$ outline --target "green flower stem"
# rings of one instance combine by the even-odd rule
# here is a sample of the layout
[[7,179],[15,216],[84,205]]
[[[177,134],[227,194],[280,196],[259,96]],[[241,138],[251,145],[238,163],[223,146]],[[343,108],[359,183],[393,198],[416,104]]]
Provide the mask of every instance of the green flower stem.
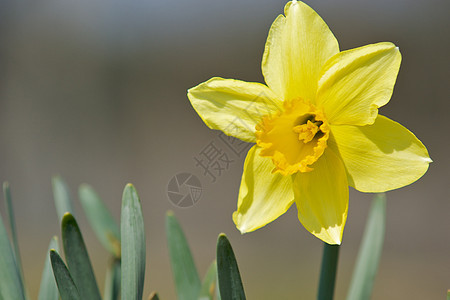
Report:
[[324,247],[322,263],[321,271],[320,276],[318,296],[318,300],[328,300],[333,299],[335,282],[336,276],[339,251],[340,245],[330,245],[324,242]]

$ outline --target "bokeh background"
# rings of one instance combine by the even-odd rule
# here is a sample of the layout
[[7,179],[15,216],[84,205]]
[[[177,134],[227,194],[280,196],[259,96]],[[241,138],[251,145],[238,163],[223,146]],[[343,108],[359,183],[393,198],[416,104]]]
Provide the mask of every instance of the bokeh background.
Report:
[[[203,124],[190,105],[186,95],[187,89],[214,76],[262,82],[260,63],[268,30],[275,17],[283,11],[284,1],[254,0],[241,1],[191,0],[168,1],[140,0],[19,1],[1,0],[0,5],[0,180],[11,182],[26,279],[32,296],[36,296],[48,243],[52,235],[60,233],[51,190],[51,177],[58,173],[66,179],[75,199],[77,214],[101,287],[108,258],[87,223],[77,199],[77,188],[82,183],[90,183],[106,202],[114,215],[119,218],[122,191],[126,183],[133,182],[142,198],[148,246],[145,294],[157,289],[162,299],[175,299],[164,231],[164,218],[167,210],[173,210],[183,226],[202,276],[214,257],[217,234],[225,231],[234,246],[248,299],[311,299],[315,298],[322,248],[321,242],[306,231],[297,220],[295,208],[265,228],[243,236],[234,227],[231,216],[236,207],[243,157],[238,157],[214,184],[195,164],[194,157],[217,136]],[[341,50],[381,41],[391,41],[399,46],[404,58],[392,100],[381,112],[404,125],[416,134],[428,148],[434,162],[425,176],[413,185],[388,193],[387,234],[373,299],[443,299],[450,286],[450,257],[449,132],[450,2],[446,0],[409,0],[387,1],[328,0],[308,2],[325,20],[339,40]],[[341,251],[337,284],[337,300],[345,297],[372,196],[351,190],[348,222]],[[191,208],[179,209],[168,201],[166,189],[170,178],[180,172],[191,172],[201,180],[204,190],[199,202]],[[0,208],[5,218],[3,200]]]

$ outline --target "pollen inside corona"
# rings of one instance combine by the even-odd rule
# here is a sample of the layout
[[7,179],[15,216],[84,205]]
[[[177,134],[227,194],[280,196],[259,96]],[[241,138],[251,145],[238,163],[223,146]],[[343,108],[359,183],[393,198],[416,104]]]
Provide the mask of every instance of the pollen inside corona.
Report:
[[327,141],[329,137],[329,127],[325,117],[322,111],[317,109],[314,105],[300,99],[288,101],[284,101],[283,110],[273,115],[264,116],[260,124],[256,125],[256,134],[258,146],[262,147],[261,156],[267,157],[271,157],[275,167],[272,172],[278,172],[283,175],[289,175],[299,172],[308,172],[314,170],[310,166],[322,155],[327,145]]

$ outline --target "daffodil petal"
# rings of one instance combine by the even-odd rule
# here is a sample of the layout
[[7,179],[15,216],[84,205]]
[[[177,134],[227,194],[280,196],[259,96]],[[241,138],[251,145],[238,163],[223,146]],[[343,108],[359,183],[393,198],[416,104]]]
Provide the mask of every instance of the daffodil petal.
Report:
[[305,173],[300,172],[295,175],[293,184],[295,199],[298,211],[298,217],[300,221],[307,230],[320,239],[329,244],[340,244],[347,216],[349,196],[347,177],[344,165],[340,158],[330,149],[326,149],[321,158],[312,166],[315,170]]
[[348,174],[349,185],[362,192],[383,192],[408,185],[419,179],[427,170],[431,160],[425,147],[410,131],[401,125],[379,114],[374,124],[365,126],[353,126],[349,125],[331,126],[333,138],[329,140],[329,146],[338,150],[345,164]]
[[262,71],[266,82],[271,89],[281,97],[286,100],[290,100],[298,98],[313,102],[315,98],[320,71],[328,59],[339,52],[338,42],[326,24],[322,19],[314,10],[304,3],[299,1],[291,1],[285,7],[285,17],[281,15],[275,20],[270,29],[266,44],[262,62]]
[[287,211],[292,204],[294,199],[291,176],[284,176],[277,173],[271,173],[274,167],[270,158],[261,157],[259,154],[261,148],[255,145],[249,151],[245,161],[243,174],[240,187],[237,211],[233,212],[233,220],[239,230],[243,233],[250,232],[262,227],[271,222]]
[[279,15],[271,25],[265,46],[262,62],[262,72],[268,86],[277,94],[284,99],[285,91],[285,81],[286,81],[283,62],[284,58],[282,49],[282,39],[286,21],[285,17],[283,15]]
[[384,105],[390,100],[393,90],[399,69],[401,60],[401,55],[398,48],[393,43],[377,43],[341,52],[330,59],[326,64],[322,72],[319,82],[317,97],[317,102],[318,106],[322,106],[330,124],[361,125],[373,124],[378,113],[378,108]]
[[215,77],[188,90],[188,97],[192,105],[202,119],[208,127],[222,131],[229,136],[233,136],[247,142],[255,142],[255,127],[261,120],[263,116],[274,113],[279,110],[282,106],[281,100],[265,85],[258,83],[252,83],[231,79],[226,79]]

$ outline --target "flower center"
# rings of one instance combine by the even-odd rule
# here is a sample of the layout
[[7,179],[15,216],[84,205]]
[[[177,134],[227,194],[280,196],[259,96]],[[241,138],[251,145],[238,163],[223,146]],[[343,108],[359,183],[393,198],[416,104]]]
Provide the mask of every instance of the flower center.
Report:
[[298,138],[306,144],[307,143],[313,140],[313,139],[316,135],[320,129],[318,128],[324,123],[321,121],[315,121],[314,118],[312,123],[311,120],[307,120],[307,123],[305,124],[295,126],[293,129],[294,132],[299,134]]
[[260,155],[266,157],[271,157],[275,167],[273,172],[278,172],[284,175],[289,175],[299,172],[309,172],[313,170],[310,165],[317,161],[326,148],[330,130],[323,112],[311,104],[300,99],[284,102],[284,109],[276,114],[263,117],[261,123],[256,126],[257,145],[263,148]]

